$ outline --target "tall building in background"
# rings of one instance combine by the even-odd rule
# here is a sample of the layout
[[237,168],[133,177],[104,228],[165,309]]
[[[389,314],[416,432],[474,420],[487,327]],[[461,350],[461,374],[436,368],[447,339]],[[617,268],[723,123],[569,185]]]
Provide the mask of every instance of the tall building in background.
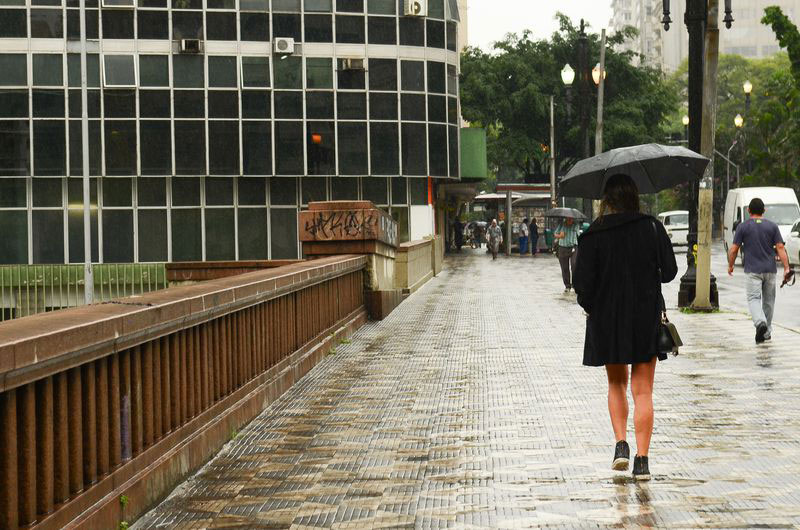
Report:
[[609,27],[612,33],[620,31],[627,26],[632,26],[638,30],[638,37],[629,40],[622,46],[623,50],[633,51],[638,57],[633,61],[637,64],[641,63],[657,67],[662,67],[662,40],[663,28],[660,23],[662,5],[661,0],[612,0],[612,17],[609,23]]
[[459,52],[469,45],[468,28],[468,0],[458,0],[458,8],[460,17],[460,21],[458,39],[458,46]]
[[[401,240],[419,239],[433,232],[430,184],[459,178],[459,0],[427,0],[428,11],[406,15],[403,1],[386,0],[87,0],[89,138],[93,261],[109,263],[299,258],[297,214],[309,201],[366,199],[374,202],[398,220]],[[79,17],[77,0],[4,0],[0,10],[0,264],[83,262]]]

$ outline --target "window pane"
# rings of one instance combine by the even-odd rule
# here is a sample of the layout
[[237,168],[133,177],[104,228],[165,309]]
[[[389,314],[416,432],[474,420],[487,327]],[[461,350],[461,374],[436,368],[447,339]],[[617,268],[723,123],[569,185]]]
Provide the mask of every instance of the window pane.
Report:
[[426,121],[426,107],[425,109],[426,97],[422,94],[401,94],[401,119],[405,121]]
[[416,175],[423,176],[427,174],[426,127],[424,124],[411,124],[403,123],[402,128],[403,175]]
[[[64,90],[52,90],[34,89],[32,92],[33,117],[58,117],[65,118],[64,97]],[[27,100],[24,105],[27,107]]]
[[334,119],[334,109],[333,92],[306,92],[306,103],[307,107],[306,112],[307,118],[312,119]]
[[393,17],[368,17],[368,42],[372,44],[393,45],[397,45],[396,19]]
[[364,16],[336,15],[336,43],[364,43],[365,39]]
[[133,16],[134,14],[132,10],[102,9],[102,31],[104,39],[134,39]]
[[430,159],[430,172],[431,176],[444,177],[448,176],[448,162],[447,151],[448,147],[447,138],[447,131],[445,125],[429,125],[428,137],[429,149],[431,154]]
[[301,122],[275,122],[275,151],[283,155],[276,158],[276,174],[283,175],[299,175],[303,174],[303,126]]
[[298,12],[301,10],[300,5],[300,0],[272,0],[272,6],[274,11],[279,11]]
[[132,210],[104,210],[102,215],[103,233],[103,260],[107,263],[128,263],[133,262],[133,214]]
[[264,42],[269,41],[270,34],[269,27],[269,15],[260,13],[248,13],[242,12],[240,15],[240,39],[243,41],[255,41]]
[[324,89],[333,87],[333,80],[332,59],[328,58],[307,58],[306,63],[307,89],[318,88]]
[[[74,9],[69,9],[67,12],[67,36],[68,40],[76,41],[80,40],[80,22],[79,11]],[[95,40],[99,39],[99,18],[97,9],[88,9],[85,16],[86,26],[86,33],[87,39]],[[87,6],[90,4],[87,1]]]
[[[70,176],[83,176],[82,131],[82,124],[80,120],[70,120],[69,124],[70,132],[69,144],[70,162]],[[90,175],[101,175],[101,129],[99,120],[89,120],[89,167]]]
[[172,248],[172,261],[199,261],[202,259],[201,218],[201,214],[199,209],[175,209],[170,212],[171,216]]
[[158,178],[141,178],[137,179],[137,204],[140,206],[166,206],[166,178],[160,177]]
[[0,208],[26,207],[27,201],[26,179],[11,178],[0,179]]
[[445,48],[445,35],[444,22],[433,20],[426,20],[427,34],[427,46],[434,48]]
[[[270,122],[254,121],[242,122],[243,174],[250,175],[268,175],[272,174],[272,156],[271,133]],[[262,196],[262,201],[256,204],[263,204],[263,193]],[[240,191],[240,201],[242,195]]]
[[327,200],[326,183],[326,177],[304,177],[302,180],[302,200],[303,204],[307,204],[311,202],[323,201]]
[[297,214],[295,209],[270,209],[271,255],[271,259],[296,259],[298,255],[297,226]]
[[448,107],[447,111],[448,115],[448,122],[451,124],[458,124],[459,122],[458,102],[457,98],[451,97],[448,100]]
[[173,11],[172,15],[173,31],[173,40],[188,39],[203,39],[203,12],[185,12]]
[[207,40],[229,41],[237,41],[236,13],[222,13],[206,12],[206,36]]
[[335,158],[336,149],[336,142],[333,122],[308,122],[307,146],[308,160],[308,174],[315,175],[332,175],[336,174]]
[[163,39],[165,40],[169,38],[169,32],[168,13],[165,11],[137,11],[138,23],[138,39]]
[[345,70],[341,60],[339,60],[338,69],[338,89],[364,90],[366,86],[366,72],[362,69],[351,69]]
[[419,46],[421,47],[425,45],[425,30],[424,19],[420,17],[401,17],[399,19],[400,37],[399,35],[400,45],[409,46]]
[[237,60],[235,56],[211,56],[208,58],[209,64],[209,87],[223,87],[238,88],[237,75]]
[[63,38],[63,15],[61,10],[41,9],[31,9],[30,13],[31,33],[31,38],[55,38],[59,39]]
[[397,91],[397,64],[396,60],[384,59],[370,59],[369,64],[370,90],[391,91]]
[[305,42],[315,42],[328,43],[333,42],[333,23],[332,16],[328,15],[305,15]]
[[424,62],[420,61],[401,61],[402,91],[419,91],[421,92],[425,90],[425,71]]
[[[296,41],[302,41],[301,26],[301,19],[300,15],[278,14],[273,14],[273,40],[279,38],[292,38]],[[275,11],[274,5],[272,10]]]
[[271,114],[271,108],[270,93],[267,91],[244,90],[241,92],[242,104],[242,118],[269,118]]
[[448,137],[449,149],[449,173],[451,177],[459,177],[459,127],[448,127],[449,131]]
[[368,12],[370,14],[379,14],[392,15],[396,14],[397,1],[393,0],[367,0]]
[[[95,54],[87,54],[87,83],[89,87],[99,87],[100,74],[99,63],[99,55]],[[81,83],[80,62],[80,54],[68,54],[68,78],[70,87],[80,87]]]
[[249,178],[238,178],[238,197],[239,205],[266,205],[266,178],[247,177]]
[[446,100],[445,96],[430,95],[428,98],[428,120],[435,122],[447,122],[447,113]]
[[238,210],[238,226],[239,260],[258,260],[267,259],[268,255],[267,228],[267,208],[243,208]]
[[164,55],[139,55],[139,66],[140,82],[141,86],[150,87],[169,87],[168,56]]
[[391,195],[392,205],[407,204],[407,179],[404,177],[395,177],[390,179],[391,185],[392,197]]
[[28,262],[28,246],[27,237],[28,231],[27,212],[23,211],[6,211],[0,210],[0,232],[6,235],[0,239],[0,264],[24,264]]
[[202,55],[173,55],[173,83],[176,88],[203,88],[205,83],[204,76],[204,60]]
[[304,10],[307,12],[332,12],[332,0],[304,0]]
[[208,90],[208,110],[210,118],[238,118],[239,105],[238,96],[238,91],[216,91]]
[[366,94],[354,92],[340,92],[337,94],[338,108],[338,115],[339,119],[366,119]]
[[132,205],[132,180],[129,178],[123,178],[109,179],[107,178],[102,180],[103,202],[103,207],[124,207]]
[[270,87],[270,80],[269,57],[242,57],[242,73],[243,77],[242,82],[242,87]]
[[340,123],[338,124],[339,144],[339,173],[345,175],[367,175],[368,169],[367,128],[366,123]]
[[206,242],[206,260],[210,261],[231,260],[235,260],[234,210],[232,209],[205,209],[205,216]]
[[33,262],[37,264],[58,263],[64,263],[64,219],[62,210],[35,210],[32,212]]
[[427,84],[429,92],[444,94],[446,93],[446,86],[445,67],[444,63],[429,61],[427,64]]
[[176,174],[191,175],[198,175],[206,173],[205,157],[206,153],[205,146],[205,124],[201,121],[175,121],[175,168]]
[[166,210],[151,210],[138,210],[138,242],[139,254],[138,258],[140,262],[166,262],[168,257],[167,248],[167,214]]
[[341,12],[345,12],[364,13],[364,0],[336,0],[336,10]]
[[301,119],[303,116],[303,92],[287,92],[277,91],[274,93],[275,105],[275,112],[276,118],[294,118]]
[[32,199],[33,207],[62,207],[62,179],[58,178],[37,178],[32,180]]
[[34,160],[34,175],[47,176],[57,176],[66,175],[66,146],[65,121],[38,120],[33,122]]
[[399,173],[399,160],[398,129],[396,123],[372,123],[370,126],[370,143],[371,165],[371,173],[381,175],[395,175]]
[[270,179],[270,200],[271,205],[295,205],[297,200],[297,178],[274,177]]
[[27,86],[27,56],[24,54],[0,54],[0,70],[3,74],[0,78],[0,86]]
[[125,121],[107,120],[104,122],[105,134],[105,149],[106,175],[136,175],[136,140],[135,121]]
[[236,10],[236,0],[207,0],[206,4],[208,9],[217,9]]
[[331,180],[331,190],[332,200],[336,201],[343,200],[358,200],[358,179],[353,177],[333,177]]
[[[100,90],[87,90],[88,114],[88,118],[100,118],[100,108],[101,110],[100,94]],[[69,117],[80,118],[82,115],[81,90],[74,89],[69,91]]]
[[362,187],[362,199],[371,201],[377,205],[383,205],[388,204],[387,179],[382,177],[367,177],[361,179]]
[[172,206],[200,206],[200,178],[176,177],[172,179]]
[[269,11],[269,0],[240,0],[240,11]]
[[63,86],[63,76],[62,65],[63,59],[61,54],[33,54],[33,86]]
[[220,177],[208,177],[205,179],[206,197],[206,204],[214,206],[233,205],[233,179]]
[[370,119],[377,120],[397,120],[397,93],[370,93]]
[[[83,213],[82,209],[70,209],[68,212],[68,226],[69,260],[70,263],[84,263],[84,246]],[[90,213],[90,230],[91,258],[94,263],[99,261],[98,215],[97,209],[92,209]]]
[[429,11],[428,16],[430,17],[444,19],[444,0],[429,0]]
[[428,192],[427,179],[421,178],[411,178],[408,182],[409,187],[410,203],[412,205],[428,205]]
[[393,206],[390,212],[392,217],[397,224],[398,242],[402,243],[409,241],[409,209],[406,207],[402,207],[398,208]]
[[105,117],[130,118],[135,117],[135,90],[108,90],[104,92],[104,103]]
[[174,91],[174,109],[175,117],[194,118],[203,118],[205,115],[205,93],[201,90],[182,90],[180,91]]
[[239,125],[238,121],[209,121],[209,170],[210,174],[221,175],[239,175]]
[[5,120],[0,122],[0,176],[25,176],[30,174],[29,129],[29,122],[26,120]]
[[27,30],[26,9],[18,10],[4,10],[0,11],[0,38],[27,38]]
[[146,175],[172,175],[171,146],[171,129],[170,122],[166,120],[160,121],[141,121],[139,124],[140,128],[141,148],[141,174]]
[[302,57],[298,56],[290,56],[273,61],[275,88],[298,89],[302,89]]
[[170,94],[169,90],[139,90],[139,111],[141,117],[170,118]]
[[457,24],[454,22],[446,22],[446,31],[447,49],[451,51],[457,51]]

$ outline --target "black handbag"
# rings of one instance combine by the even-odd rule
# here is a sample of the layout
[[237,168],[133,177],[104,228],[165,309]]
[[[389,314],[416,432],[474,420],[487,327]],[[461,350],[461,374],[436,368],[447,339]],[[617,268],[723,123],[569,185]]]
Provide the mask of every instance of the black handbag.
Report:
[[679,349],[683,344],[677,329],[675,325],[669,321],[666,311],[666,306],[665,301],[661,292],[661,260],[660,243],[658,231],[654,221],[653,226],[657,251],[657,264],[659,297],[661,302],[661,319],[658,325],[657,336],[657,344],[658,352],[662,354],[668,354],[679,355]]

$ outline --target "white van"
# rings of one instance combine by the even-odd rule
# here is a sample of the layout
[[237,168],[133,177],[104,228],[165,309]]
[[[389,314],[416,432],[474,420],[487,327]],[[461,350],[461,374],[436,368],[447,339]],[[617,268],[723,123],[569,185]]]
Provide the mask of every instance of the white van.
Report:
[[734,188],[728,192],[726,200],[723,221],[723,233],[726,253],[733,242],[734,233],[739,224],[749,218],[748,207],[751,200],[755,198],[761,198],[765,205],[765,212],[764,217],[778,225],[784,241],[788,238],[793,225],[800,216],[800,204],[793,189],[789,188],[769,187]]
[[686,246],[688,243],[687,239],[689,227],[689,222],[688,220],[689,212],[685,210],[679,210],[659,213],[658,218],[664,226],[673,246]]

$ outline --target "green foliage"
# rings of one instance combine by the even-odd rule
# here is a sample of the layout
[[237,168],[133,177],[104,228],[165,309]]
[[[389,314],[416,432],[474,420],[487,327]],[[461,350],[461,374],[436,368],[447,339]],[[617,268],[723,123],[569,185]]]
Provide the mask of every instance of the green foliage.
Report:
[[763,24],[771,26],[781,47],[787,50],[791,63],[791,71],[798,89],[800,89],[800,32],[797,27],[782,11],[780,7],[776,6],[766,7],[764,17],[761,19]]
[[[577,70],[579,30],[567,17],[559,14],[560,28],[549,40],[533,40],[528,30],[521,35],[509,34],[489,52],[469,47],[462,56],[461,94],[462,112],[466,120],[483,125],[487,130],[490,171],[502,180],[518,180],[535,175],[547,175],[549,152],[549,103],[551,94],[555,97],[556,153],[560,173],[565,171],[583,156],[582,132],[579,121],[580,96],[578,75],[572,89],[572,119],[568,122],[567,92],[561,79],[561,70],[567,63]],[[607,39],[606,66],[608,76],[605,86],[604,149],[663,140],[665,118],[678,108],[678,96],[671,89],[661,72],[652,68],[632,65],[633,54],[614,49],[626,40],[636,36],[636,29],[628,28]],[[600,38],[598,34],[588,34],[588,64],[590,68],[600,60]],[[596,87],[590,80],[590,141],[593,152],[596,111]]]
[[127,506],[130,500],[128,496],[124,495],[121,495],[119,499],[120,504],[123,509]]
[[128,530],[130,527],[129,523],[126,521],[120,521],[120,522],[118,525],[118,530]]

